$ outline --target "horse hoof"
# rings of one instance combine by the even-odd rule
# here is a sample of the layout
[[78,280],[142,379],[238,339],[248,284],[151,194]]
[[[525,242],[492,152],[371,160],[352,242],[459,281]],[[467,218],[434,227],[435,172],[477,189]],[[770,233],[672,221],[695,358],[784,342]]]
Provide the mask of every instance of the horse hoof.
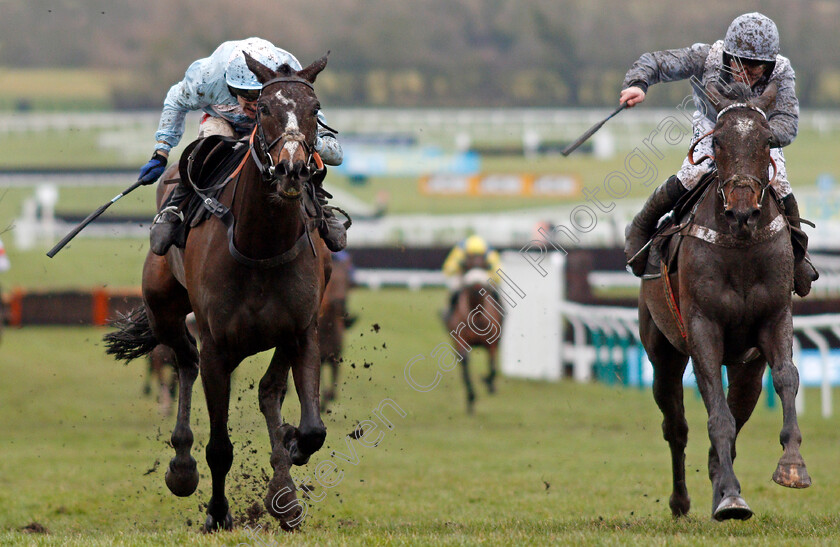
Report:
[[204,533],[213,533],[219,530],[231,530],[233,527],[233,521],[231,513],[229,511],[221,522],[216,520],[212,515],[208,514],[203,529]]
[[269,483],[268,490],[264,502],[267,512],[276,519],[283,530],[290,531],[295,530],[302,522],[306,514],[302,510],[302,504],[297,498],[294,483],[287,471],[282,474],[275,473],[275,475]]
[[688,514],[690,507],[690,498],[687,496],[684,497],[672,495],[669,500],[669,505],[673,518],[679,518]]
[[721,521],[733,519],[742,520],[747,520],[754,514],[747,504],[744,499],[736,495],[734,496],[728,496],[719,503],[713,514],[715,520]]
[[808,488],[811,484],[811,479],[804,464],[800,464],[784,465],[780,463],[773,475],[773,481],[780,485],[791,488]]
[[494,394],[495,392],[495,386],[494,381],[491,377],[487,377],[483,379],[485,384],[486,384],[487,390],[489,394]]
[[306,454],[300,451],[298,442],[296,440],[292,442],[289,451],[290,457],[292,464],[299,466],[307,464],[310,458],[311,454]]
[[175,495],[181,497],[186,497],[192,495],[196,490],[199,480],[199,476],[195,459],[190,456],[187,464],[180,464],[173,458],[165,475],[165,482],[170,491]]

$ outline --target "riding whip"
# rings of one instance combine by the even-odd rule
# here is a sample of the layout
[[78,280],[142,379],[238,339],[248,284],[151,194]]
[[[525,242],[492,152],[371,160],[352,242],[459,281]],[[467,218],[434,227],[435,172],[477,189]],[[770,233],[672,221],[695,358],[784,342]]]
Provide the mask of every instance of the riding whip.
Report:
[[593,126],[574,142],[561,151],[562,156],[567,156],[587,140],[605,124],[609,120],[616,115],[628,105],[624,101],[619,107],[603,120]]
[[50,250],[46,255],[51,258],[56,254],[83,229],[91,222],[101,215],[107,208],[121,198],[134,190],[140,186],[145,184],[143,181],[139,180],[122,192],[101,206],[87,217]]

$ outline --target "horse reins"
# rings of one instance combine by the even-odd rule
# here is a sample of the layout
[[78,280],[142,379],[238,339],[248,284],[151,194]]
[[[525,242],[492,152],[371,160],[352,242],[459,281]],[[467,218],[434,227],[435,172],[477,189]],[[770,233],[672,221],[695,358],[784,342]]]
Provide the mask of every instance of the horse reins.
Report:
[[[312,249],[313,254],[317,254],[310,232],[309,224],[302,210],[301,214],[304,222],[304,232],[291,248],[278,255],[263,259],[256,259],[245,256],[235,245],[235,219],[231,210],[216,199],[205,195],[193,184],[194,188],[202,199],[203,205],[226,225],[227,231],[229,252],[237,262],[252,268],[265,269],[276,267],[294,260],[307,245]],[[308,155],[307,167],[314,162],[316,168],[315,175],[325,169],[323,162],[319,155],[299,131],[282,133],[268,145],[260,119],[260,111],[257,107],[255,127],[249,140],[250,154],[264,180],[270,182],[276,180],[276,165],[269,151],[280,142],[295,141],[301,143]],[[276,83],[297,83],[305,85],[314,90],[312,84],[305,80],[293,77],[279,77],[266,82],[262,89]],[[235,199],[237,185],[248,156],[247,154],[233,174],[228,177],[225,182],[235,177],[232,201]],[[259,157],[260,152],[268,158],[267,162],[261,161]],[[310,179],[314,174],[310,171],[307,174]]]

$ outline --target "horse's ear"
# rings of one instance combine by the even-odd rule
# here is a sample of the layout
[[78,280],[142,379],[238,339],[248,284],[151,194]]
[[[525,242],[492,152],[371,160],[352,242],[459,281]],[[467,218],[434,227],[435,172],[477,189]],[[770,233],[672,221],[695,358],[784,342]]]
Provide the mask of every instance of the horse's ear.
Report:
[[300,77],[311,83],[314,83],[319,73],[326,67],[328,58],[330,51],[328,51],[325,55],[300,71],[296,74]]
[[778,86],[776,82],[770,82],[763,93],[757,98],[752,103],[766,113],[774,106],[778,91]]
[[709,102],[716,112],[719,112],[729,105],[734,103],[735,101],[724,96],[720,91],[715,83],[711,81],[705,88],[706,94],[709,99]]
[[246,52],[242,51],[245,59],[246,64],[251,71],[256,76],[258,81],[263,84],[275,77],[275,72],[255,59]]

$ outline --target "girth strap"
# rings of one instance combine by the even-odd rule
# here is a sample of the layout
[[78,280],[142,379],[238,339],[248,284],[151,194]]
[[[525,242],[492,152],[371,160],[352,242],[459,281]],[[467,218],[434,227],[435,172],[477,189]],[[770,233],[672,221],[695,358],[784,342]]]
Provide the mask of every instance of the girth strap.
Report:
[[683,235],[697,238],[712,244],[728,248],[745,248],[768,241],[786,228],[787,222],[784,215],[778,214],[769,224],[757,232],[750,239],[739,239],[729,234],[723,233],[708,227],[692,224],[680,231]]
[[313,255],[317,256],[314,244],[311,238],[309,223],[304,219],[305,228],[303,233],[291,248],[278,255],[263,259],[256,259],[248,257],[238,250],[234,242],[235,224],[235,219],[229,208],[214,198],[205,196],[201,195],[204,207],[223,222],[227,227],[228,248],[231,255],[236,261],[248,267],[259,269],[270,269],[290,262],[295,259],[308,244],[312,248]]

